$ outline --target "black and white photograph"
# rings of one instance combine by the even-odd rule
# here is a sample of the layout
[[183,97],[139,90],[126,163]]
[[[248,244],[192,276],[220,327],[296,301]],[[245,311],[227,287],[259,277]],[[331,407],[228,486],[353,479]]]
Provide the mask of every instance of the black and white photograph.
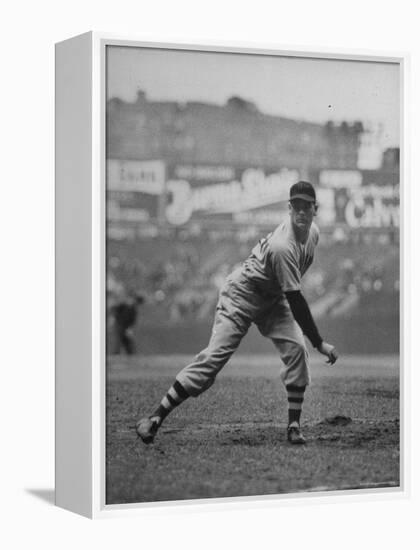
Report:
[[292,548],[296,550],[410,549],[418,538],[418,510],[420,506],[420,401],[415,395],[420,384],[416,330],[418,319],[420,164],[420,37],[415,3],[352,2],[202,1],[121,2],[22,0],[4,4],[2,42],[2,192],[3,386],[2,519],[1,547],[50,550],[138,548],[185,550]]
[[401,488],[400,421],[402,401],[400,351],[400,227],[401,67],[398,60],[213,49],[110,45],[106,49],[105,153],[106,171],[106,383],[105,492],[107,505],[317,493],[373,489],[386,491]]

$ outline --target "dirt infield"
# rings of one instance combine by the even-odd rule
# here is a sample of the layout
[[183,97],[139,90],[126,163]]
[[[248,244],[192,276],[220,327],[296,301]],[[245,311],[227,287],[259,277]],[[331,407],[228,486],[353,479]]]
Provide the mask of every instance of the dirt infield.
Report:
[[288,401],[280,380],[277,356],[235,357],[219,376],[214,386],[197,399],[189,399],[170,416],[162,427],[153,445],[145,446],[136,436],[134,426],[136,419],[148,413],[158,402],[187,358],[178,356],[166,357],[111,358],[108,363],[107,387],[106,476],[106,504],[164,501],[216,497],[225,497],[379,487],[398,487],[400,467],[400,411],[398,358],[393,356],[375,357],[345,357],[332,369],[315,360],[312,369],[312,382],[307,391],[302,426],[308,444],[297,448],[287,443],[285,433]]

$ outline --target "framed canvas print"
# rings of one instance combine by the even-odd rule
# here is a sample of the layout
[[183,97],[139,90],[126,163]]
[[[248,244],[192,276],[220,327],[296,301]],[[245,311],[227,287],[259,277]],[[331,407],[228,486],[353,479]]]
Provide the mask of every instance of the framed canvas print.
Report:
[[406,192],[403,110],[406,55],[299,50],[271,47],[150,43],[90,33],[56,44],[56,504],[93,518],[130,509],[173,504],[218,503],[320,496],[338,499],[347,495],[402,494],[406,488],[403,343],[401,206]]

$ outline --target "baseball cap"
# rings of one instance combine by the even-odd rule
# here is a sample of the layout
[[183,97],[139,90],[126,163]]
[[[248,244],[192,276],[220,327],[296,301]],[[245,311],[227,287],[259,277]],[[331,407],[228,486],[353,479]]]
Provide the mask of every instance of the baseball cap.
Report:
[[316,195],[315,190],[311,183],[304,181],[299,181],[292,185],[290,189],[290,200],[296,199],[300,199],[315,203],[316,201]]

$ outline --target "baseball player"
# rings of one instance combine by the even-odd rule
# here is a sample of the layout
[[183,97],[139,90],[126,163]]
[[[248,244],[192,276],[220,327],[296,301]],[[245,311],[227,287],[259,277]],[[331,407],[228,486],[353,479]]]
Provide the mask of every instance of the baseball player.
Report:
[[115,303],[110,309],[113,318],[114,338],[114,353],[120,353],[123,349],[127,355],[132,355],[136,353],[136,345],[132,330],[136,323],[138,314],[138,306],[144,303],[145,299],[143,295],[139,293],[134,293],[133,296],[124,297]]
[[294,445],[306,443],[299,426],[305,390],[310,381],[308,356],[303,334],[319,352],[327,357],[327,363],[334,364],[338,357],[336,349],[321,338],[301,289],[301,279],[313,261],[315,248],[319,239],[319,230],[313,222],[318,207],[314,188],[309,182],[299,181],[290,188],[289,219],[257,244],[243,264],[228,276],[219,296],[212,333],[208,346],[196,356],[193,362],[180,371],[171,387],[151,415],[138,421],[136,425],[136,431],[145,444],[152,443],[157,432],[163,421],[172,410],[190,396],[196,397],[209,388],[214,382],[217,375],[235,351],[251,324],[255,323],[262,335],[271,339],[278,351],[283,363],[281,377],[287,391],[288,401],[288,417],[287,440]]

